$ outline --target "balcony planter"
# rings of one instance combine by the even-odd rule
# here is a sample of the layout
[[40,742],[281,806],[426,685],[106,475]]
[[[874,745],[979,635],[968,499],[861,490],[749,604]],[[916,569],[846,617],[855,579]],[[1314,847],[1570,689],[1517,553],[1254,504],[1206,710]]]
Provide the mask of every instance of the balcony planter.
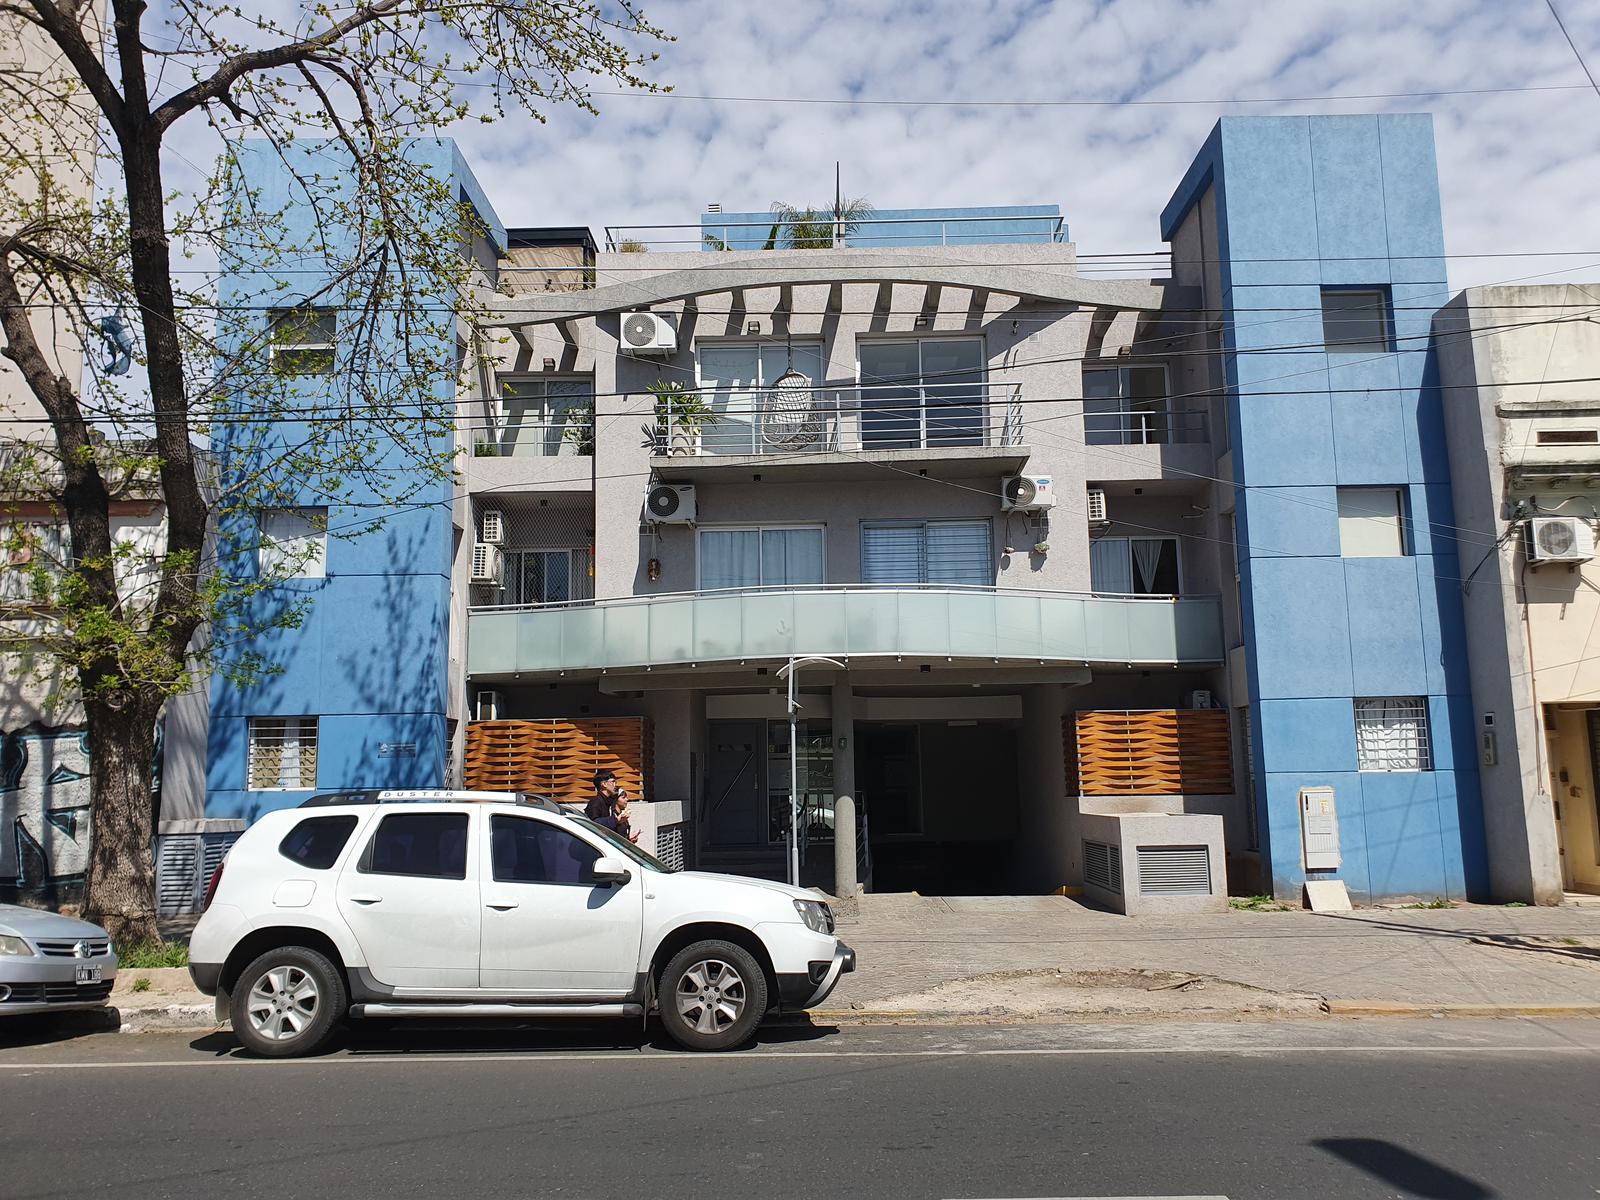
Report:
[[666,382],[658,380],[648,387],[656,400],[656,450],[675,457],[697,456],[703,453],[703,426],[717,422],[716,414],[698,392],[690,392],[678,381]]

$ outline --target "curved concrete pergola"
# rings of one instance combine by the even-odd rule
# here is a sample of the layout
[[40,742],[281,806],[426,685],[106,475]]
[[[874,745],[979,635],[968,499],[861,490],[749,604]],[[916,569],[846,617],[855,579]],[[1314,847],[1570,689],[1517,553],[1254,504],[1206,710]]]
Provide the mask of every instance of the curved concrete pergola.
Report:
[[903,284],[979,290],[1026,299],[1134,312],[1155,312],[1187,302],[1192,289],[1143,281],[1091,279],[1027,267],[994,263],[952,263],[917,259],[902,253],[891,254],[815,252],[816,259],[789,256],[769,264],[742,257],[734,263],[674,270],[578,292],[544,293],[513,297],[488,292],[479,296],[486,318],[479,323],[486,328],[512,328],[645,309],[653,305],[720,293],[788,286],[826,286],[846,284]]

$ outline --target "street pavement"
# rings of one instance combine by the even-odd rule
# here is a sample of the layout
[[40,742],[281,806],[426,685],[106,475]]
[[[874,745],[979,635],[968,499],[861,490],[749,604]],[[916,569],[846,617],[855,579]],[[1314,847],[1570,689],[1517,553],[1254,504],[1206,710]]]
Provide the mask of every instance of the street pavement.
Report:
[[107,1193],[124,1200],[146,1197],[285,1196],[880,1197],[1264,1197],[1592,1200],[1600,1183],[1593,1115],[1600,1100],[1600,1021],[1328,1019],[1317,1022],[1112,1024],[986,1028],[768,1027],[753,1050],[725,1055],[680,1054],[629,1025],[553,1030],[357,1024],[343,1049],[313,1061],[244,1060],[227,1033],[65,1036],[0,1030],[0,1095],[5,1116],[0,1195],[11,1200]]

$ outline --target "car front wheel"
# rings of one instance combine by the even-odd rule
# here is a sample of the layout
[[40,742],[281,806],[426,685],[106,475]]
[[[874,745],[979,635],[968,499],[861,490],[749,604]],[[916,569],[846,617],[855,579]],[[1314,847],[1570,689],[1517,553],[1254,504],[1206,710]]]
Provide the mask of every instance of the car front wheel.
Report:
[[348,1010],[347,990],[341,971],[323,954],[307,947],[292,946],[275,949],[258,957],[240,975],[231,994],[231,1024],[236,1037],[249,1052],[266,1057],[293,1057],[311,1055],[324,1046]]
[[747,950],[729,941],[709,940],[690,945],[673,957],[662,974],[658,997],[661,1019],[670,1037],[684,1048],[697,1051],[717,1051],[739,1046],[749,1041],[767,1008],[768,992],[766,977],[758,962]]

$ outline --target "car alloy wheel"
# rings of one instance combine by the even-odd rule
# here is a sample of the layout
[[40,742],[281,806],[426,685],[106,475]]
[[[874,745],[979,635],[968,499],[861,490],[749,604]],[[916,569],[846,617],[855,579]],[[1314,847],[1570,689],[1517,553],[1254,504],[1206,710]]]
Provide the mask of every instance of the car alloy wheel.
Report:
[[749,1000],[745,979],[732,965],[719,959],[709,958],[694,963],[679,976],[675,990],[678,1011],[688,1025],[700,1034],[720,1034],[738,1022]]
[[258,978],[248,996],[247,1013],[251,1026],[261,1037],[273,1041],[286,1041],[300,1036],[314,1022],[321,996],[315,977],[297,965],[285,964],[273,967]]

